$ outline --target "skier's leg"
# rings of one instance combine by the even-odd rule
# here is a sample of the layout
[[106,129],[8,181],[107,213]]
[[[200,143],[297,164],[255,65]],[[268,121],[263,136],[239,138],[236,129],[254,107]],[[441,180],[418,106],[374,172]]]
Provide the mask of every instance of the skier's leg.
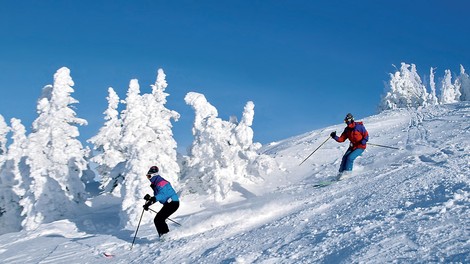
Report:
[[157,214],[154,219],[154,223],[158,232],[160,237],[161,236],[169,232],[169,230],[168,226],[165,221],[167,218],[177,210],[179,206],[179,202],[175,201],[173,201],[169,203],[165,203],[162,208]]
[[353,169],[353,164],[355,159],[361,155],[364,151],[364,149],[355,149],[354,151],[350,152],[347,156],[345,160],[344,169],[344,171],[352,171]]
[[346,165],[348,157],[351,153],[351,151],[349,148],[344,155],[343,154],[341,165],[340,163],[339,173],[342,173],[345,169],[346,171]]

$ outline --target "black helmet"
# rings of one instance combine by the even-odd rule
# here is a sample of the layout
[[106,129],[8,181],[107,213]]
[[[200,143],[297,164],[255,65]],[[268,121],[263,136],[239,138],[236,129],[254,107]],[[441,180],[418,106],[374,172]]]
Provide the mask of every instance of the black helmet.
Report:
[[350,123],[350,122],[354,121],[354,118],[352,114],[350,113],[348,113],[345,118],[344,120],[346,123]]
[[156,173],[158,173],[159,169],[157,166],[152,166],[149,170],[147,174],[148,175]]

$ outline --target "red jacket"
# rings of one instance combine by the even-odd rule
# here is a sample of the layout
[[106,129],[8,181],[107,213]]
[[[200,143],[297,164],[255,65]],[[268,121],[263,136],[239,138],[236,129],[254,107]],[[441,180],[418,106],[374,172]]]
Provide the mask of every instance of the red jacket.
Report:
[[362,122],[353,122],[345,128],[340,137],[336,136],[334,139],[338,142],[344,142],[348,138],[351,143],[351,148],[354,150],[358,148],[362,149],[366,149],[366,144],[368,140],[369,136],[368,137],[368,132]]

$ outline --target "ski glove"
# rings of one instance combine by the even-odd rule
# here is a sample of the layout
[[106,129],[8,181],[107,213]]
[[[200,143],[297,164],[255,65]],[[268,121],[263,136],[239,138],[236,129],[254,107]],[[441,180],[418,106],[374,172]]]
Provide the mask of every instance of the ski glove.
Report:
[[362,145],[366,145],[367,141],[368,140],[362,139],[361,142]]
[[145,200],[147,200],[147,201],[144,205],[144,207],[143,205],[144,210],[148,211],[149,207],[156,202],[156,198],[154,197],[150,197],[150,195],[147,197],[147,194],[144,198],[144,199],[147,198],[149,198]]
[[144,210],[147,211],[148,211],[149,207],[151,204],[149,201],[147,202],[143,205]]
[[331,133],[330,136],[334,139],[336,136],[336,131],[335,131]]
[[146,194],[143,199],[147,201],[152,197],[148,194]]

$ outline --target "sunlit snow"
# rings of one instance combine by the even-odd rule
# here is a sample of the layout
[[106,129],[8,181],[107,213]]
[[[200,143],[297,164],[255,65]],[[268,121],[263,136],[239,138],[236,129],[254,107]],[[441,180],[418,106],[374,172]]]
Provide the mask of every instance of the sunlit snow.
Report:
[[[322,188],[313,188],[314,184],[335,177],[342,157],[348,143],[340,144],[330,140],[303,164],[298,164],[327,138],[332,131],[342,131],[344,124],[328,127],[264,146],[258,151],[275,160],[273,171],[261,181],[234,181],[231,191],[223,201],[216,201],[211,195],[184,193],[181,197],[181,207],[171,218],[182,226],[169,222],[171,232],[161,242],[151,221],[142,222],[132,250],[131,244],[136,229],[119,229],[120,200],[109,193],[89,198],[86,205],[72,217],[40,225],[34,230],[7,233],[0,236],[0,258],[2,263],[388,263],[426,263],[435,262],[470,263],[470,257],[470,127],[470,102],[426,107],[419,110],[397,109],[362,119],[370,135],[370,143],[396,147],[400,150],[369,146],[362,156],[356,160],[353,177]],[[141,211],[143,200],[135,203],[134,207]],[[157,211],[160,205],[153,205]]]

